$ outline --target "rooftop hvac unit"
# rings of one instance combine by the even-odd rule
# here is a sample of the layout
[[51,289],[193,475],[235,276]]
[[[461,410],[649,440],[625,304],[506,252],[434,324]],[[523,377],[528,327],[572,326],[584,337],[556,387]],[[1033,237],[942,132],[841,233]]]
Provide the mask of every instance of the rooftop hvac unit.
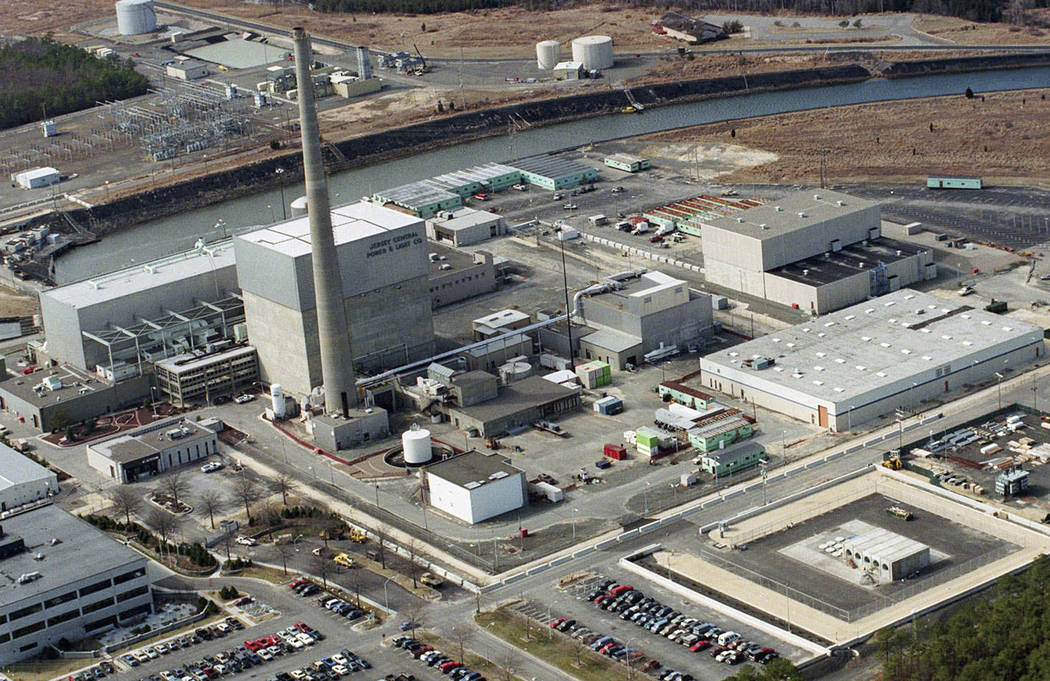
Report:
[[774,209],[777,212],[782,212],[782,210],[783,210],[781,206],[775,206]]

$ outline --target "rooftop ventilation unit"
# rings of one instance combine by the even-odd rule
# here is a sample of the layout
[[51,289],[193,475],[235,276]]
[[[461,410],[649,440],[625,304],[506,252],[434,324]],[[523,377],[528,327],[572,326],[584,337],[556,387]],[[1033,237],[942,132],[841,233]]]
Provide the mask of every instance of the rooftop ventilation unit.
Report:
[[814,200],[818,201],[822,198],[820,194],[814,194],[813,197]]
[[805,212],[800,211],[798,214],[798,217],[802,218],[806,218],[807,216]]
[[837,206],[841,207],[845,205],[844,201],[840,200],[836,201],[836,203]]
[[763,223],[759,225],[760,229],[764,230],[768,230],[769,228],[767,224]]
[[743,217],[737,217],[736,219],[738,223],[743,223],[744,221]]
[[774,209],[777,212],[781,212],[783,211],[782,207],[778,205],[779,206],[775,206]]

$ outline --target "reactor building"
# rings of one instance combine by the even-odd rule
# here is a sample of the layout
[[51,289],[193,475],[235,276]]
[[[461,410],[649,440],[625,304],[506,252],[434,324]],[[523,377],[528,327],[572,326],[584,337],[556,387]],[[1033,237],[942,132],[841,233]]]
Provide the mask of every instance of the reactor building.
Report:
[[[341,274],[341,293],[350,333],[354,366],[365,372],[397,366],[433,355],[434,339],[428,279],[430,269],[423,219],[366,202],[361,202],[331,209],[335,248]],[[249,336],[258,352],[262,383],[279,383],[288,393],[304,395],[322,383],[308,218],[299,216],[234,238],[238,277],[244,301]]]

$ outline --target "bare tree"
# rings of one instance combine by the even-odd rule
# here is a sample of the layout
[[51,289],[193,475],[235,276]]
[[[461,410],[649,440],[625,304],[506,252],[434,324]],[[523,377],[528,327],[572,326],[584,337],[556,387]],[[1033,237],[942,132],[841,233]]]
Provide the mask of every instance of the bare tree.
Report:
[[408,567],[414,590],[418,586],[417,582],[418,570],[418,566],[416,562],[416,558],[418,551],[418,545],[415,539],[411,539],[406,543],[406,548],[409,553],[408,562]]
[[293,493],[296,489],[296,482],[292,477],[284,473],[279,473],[272,481],[272,485],[282,496],[282,502],[286,507],[288,503],[288,494]]
[[214,515],[222,510],[224,503],[223,496],[216,489],[206,489],[200,493],[197,499],[197,505],[201,513],[206,513],[209,517],[211,530],[215,529]]
[[286,576],[288,572],[287,567],[287,561],[294,553],[294,548],[291,544],[283,543],[275,543],[275,548],[281,560],[283,573]]
[[188,490],[188,482],[183,476],[183,472],[179,470],[174,470],[163,478],[161,484],[161,490],[171,496],[176,506],[178,506],[180,495],[185,495]]
[[236,482],[232,493],[233,497],[236,501],[244,506],[247,518],[248,525],[252,524],[251,506],[258,501],[263,496],[257,479],[248,476],[242,471]]
[[160,549],[157,553],[162,553],[169,539],[176,531],[179,523],[178,519],[172,514],[160,508],[154,507],[147,516],[146,523],[158,534],[160,541]]
[[130,515],[137,512],[142,504],[142,499],[139,492],[133,488],[123,485],[119,485],[116,487],[110,488],[106,493],[107,498],[111,501],[116,511],[124,515],[128,525],[131,525]]
[[584,643],[581,637],[575,637],[571,639],[573,643],[573,648],[575,653],[576,663],[577,667],[582,667],[582,661],[581,654],[583,649]]
[[518,661],[513,652],[506,650],[497,657],[494,662],[499,670],[502,681],[513,681],[518,669]]
[[379,529],[374,530],[376,536],[377,550],[379,557],[381,568],[386,569],[385,562],[385,553],[386,549],[385,544],[385,534]]
[[455,624],[449,631],[451,640],[458,646],[458,661],[465,665],[465,652],[464,648],[466,643],[470,641],[474,632],[467,624]]
[[322,555],[314,555],[311,560],[310,564],[312,573],[321,579],[324,588],[327,589],[327,577],[331,571],[331,562]]

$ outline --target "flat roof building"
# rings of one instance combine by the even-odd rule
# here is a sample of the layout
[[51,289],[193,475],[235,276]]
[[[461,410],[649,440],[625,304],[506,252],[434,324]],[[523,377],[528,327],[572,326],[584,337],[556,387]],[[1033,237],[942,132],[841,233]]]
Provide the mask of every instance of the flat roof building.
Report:
[[463,205],[463,200],[479,192],[499,191],[521,181],[521,174],[516,168],[497,163],[489,163],[448,173],[431,178],[386,189],[374,193],[370,200],[377,205],[390,205],[422,218],[428,218],[440,212],[458,209]]
[[579,347],[581,355],[587,359],[603,360],[616,370],[621,370],[628,364],[636,366],[645,361],[645,355],[662,347],[678,346],[683,349],[689,345],[706,343],[713,335],[713,319],[711,296],[691,291],[687,282],[656,271],[651,271],[631,280],[619,282],[608,291],[583,296],[580,301],[578,319],[596,331],[580,336]]
[[571,188],[590,182],[595,182],[598,178],[597,170],[574,160],[555,154],[541,154],[508,162],[507,165],[520,171],[522,180],[550,191]]
[[14,179],[19,186],[25,189],[32,189],[47,186],[58,183],[61,179],[61,175],[57,169],[50,167],[39,167],[15,174]]
[[187,419],[178,418],[155,422],[147,426],[98,442],[90,444],[86,448],[88,464],[104,476],[122,483],[131,483],[151,478],[167,470],[196,462],[218,452],[216,432]]
[[40,654],[45,647],[63,640],[76,641],[96,636],[118,625],[127,625],[152,612],[153,601],[146,557],[116,541],[106,534],[56,506],[46,506],[5,518],[0,529],[0,633],[0,658],[7,663]]
[[702,244],[705,262],[705,277],[711,283],[816,314],[823,314],[874,296],[881,295],[936,276],[936,266],[929,251],[882,237],[879,204],[833,191],[796,191],[782,198],[737,214],[708,221],[704,224]]
[[617,153],[604,158],[603,162],[608,167],[632,173],[650,168],[650,161],[642,157],[624,153]]
[[523,507],[527,500],[525,473],[500,456],[488,456],[474,450],[428,466],[425,473],[429,502],[432,507],[470,524],[474,524]]
[[0,514],[31,503],[45,499],[58,493],[59,489],[57,474],[4,444],[0,444]]
[[904,579],[928,566],[931,562],[929,546],[882,528],[875,528],[868,532],[850,537],[843,542],[843,549],[845,556],[854,562],[858,568],[867,572],[881,582],[890,582]]
[[505,234],[507,230],[505,218],[498,214],[466,207],[462,207],[451,211],[443,211],[425,221],[428,239],[439,242],[446,242],[457,248],[478,243]]
[[193,60],[186,61],[169,64],[165,67],[165,72],[167,76],[186,81],[199,79],[208,75],[208,68],[205,63]]
[[495,291],[499,287],[494,257],[490,252],[479,250],[472,254],[432,243],[429,246],[430,273],[428,283],[433,309]]
[[48,358],[89,371],[100,365],[108,366],[123,361],[136,367],[142,362],[177,355],[206,345],[209,341],[232,336],[234,326],[244,321],[243,304],[237,296],[238,284],[232,241],[225,240],[210,244],[202,243],[190,250],[47,290],[40,293],[41,315],[47,340],[39,350]]
[[933,295],[904,289],[703,357],[701,363],[703,386],[830,430],[841,431],[894,412],[897,407],[910,408],[925,400],[938,398],[955,388],[985,380],[1007,370],[1024,367],[1043,353],[1043,330],[1035,325],[943,300]]
[[[331,213],[354,363],[359,372],[398,366],[433,354],[434,339],[428,278],[430,269],[423,220],[366,201],[333,208]],[[302,396],[321,383],[321,377],[308,216],[291,219],[235,237],[235,249],[249,337],[257,350],[262,383],[279,383],[287,392]]]
[[254,347],[246,345],[234,346],[226,341],[210,351],[204,349],[157,361],[153,367],[158,390],[174,405],[180,407],[198,404],[211,404],[215,397],[232,395],[257,383],[259,377],[257,355]]
[[500,435],[514,428],[528,426],[537,420],[556,416],[579,408],[580,402],[579,392],[548,381],[536,375],[504,386],[496,398],[473,406],[465,407],[450,407],[447,411],[454,426],[466,431],[474,430],[483,437]]
[[525,327],[532,324],[530,314],[514,309],[505,309],[476,319],[471,322],[474,340],[479,341],[511,331]]

